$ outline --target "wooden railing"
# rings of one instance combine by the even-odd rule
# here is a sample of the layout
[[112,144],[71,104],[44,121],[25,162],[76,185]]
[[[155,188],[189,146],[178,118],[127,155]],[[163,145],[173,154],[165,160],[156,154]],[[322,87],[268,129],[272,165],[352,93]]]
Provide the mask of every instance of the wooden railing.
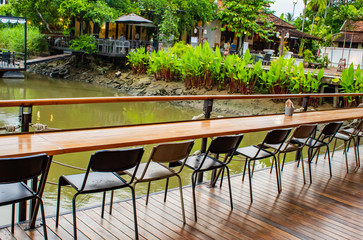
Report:
[[136,96],[114,97],[100,97],[78,98],[63,98],[41,99],[33,99],[11,100],[0,100],[0,107],[12,107],[21,106],[26,107],[46,105],[57,105],[80,104],[103,103],[131,102],[135,102],[172,101],[184,101],[207,100],[233,100],[256,99],[277,99],[300,98],[312,98],[335,97],[362,97],[363,93],[326,93],[322,94],[271,94],[249,95],[195,95],[173,96]]

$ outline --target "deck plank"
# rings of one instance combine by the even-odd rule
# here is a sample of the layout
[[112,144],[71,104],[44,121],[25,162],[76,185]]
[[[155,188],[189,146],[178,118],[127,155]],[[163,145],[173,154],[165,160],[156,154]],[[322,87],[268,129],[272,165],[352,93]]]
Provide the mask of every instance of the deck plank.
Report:
[[[356,169],[353,151],[348,153],[350,173],[346,173],[345,161],[342,152],[338,150],[332,159],[333,177],[330,178],[327,160],[320,156],[318,163],[312,163],[313,184],[309,184],[308,173],[306,170],[307,184],[303,184],[301,165],[298,169],[295,163],[286,164],[282,176],[282,193],[278,195],[275,172],[270,174],[269,169],[257,170],[252,178],[254,202],[250,204],[248,178],[242,183],[241,174],[231,177],[234,209],[230,209],[227,179],[224,179],[223,188],[219,188],[219,180],[216,188],[209,188],[206,183],[197,186],[196,191],[197,199],[198,221],[194,222],[194,216],[191,187],[187,186],[183,188],[186,216],[186,222],[185,226],[182,221],[179,191],[175,189],[169,190],[166,203],[163,200],[164,196],[163,192],[151,194],[148,205],[145,205],[145,196],[139,197],[137,201],[137,210],[140,239],[290,239],[361,239],[363,235],[363,167]],[[101,219],[99,207],[78,211],[77,218],[79,239],[134,239],[133,209],[131,200],[114,203],[112,215],[108,214],[108,206],[105,212],[105,217]],[[47,219],[48,233],[50,239],[69,239],[73,236],[72,219],[72,214],[66,214],[60,217],[60,227],[55,228],[54,217]],[[16,225],[14,237],[10,232],[10,227],[0,229],[0,239],[43,239],[42,227],[32,230],[23,230],[21,225]]]

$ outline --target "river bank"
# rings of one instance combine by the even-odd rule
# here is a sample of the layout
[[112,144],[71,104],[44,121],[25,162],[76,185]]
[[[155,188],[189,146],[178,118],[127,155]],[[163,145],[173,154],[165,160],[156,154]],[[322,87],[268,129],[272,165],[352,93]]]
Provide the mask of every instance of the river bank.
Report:
[[[113,63],[106,63],[97,59],[93,59],[86,64],[81,64],[77,62],[75,56],[65,60],[61,60],[49,63],[44,63],[31,66],[28,71],[38,74],[51,75],[58,72],[67,73],[61,76],[55,74],[55,78],[62,78],[68,81],[74,81],[97,85],[106,87],[116,89],[122,93],[133,96],[160,96],[197,95],[225,95],[230,94],[225,90],[198,88],[186,89],[183,82],[168,82],[157,80],[152,75],[143,74],[139,75],[131,73],[128,69],[120,68],[121,64]],[[213,111],[214,117],[221,115],[225,116],[244,115],[252,115],[278,113],[284,112],[284,102],[278,102],[267,99],[258,99],[254,100],[223,100],[214,102]],[[202,114],[203,102],[191,101],[189,102],[176,102],[175,104],[201,109]]]

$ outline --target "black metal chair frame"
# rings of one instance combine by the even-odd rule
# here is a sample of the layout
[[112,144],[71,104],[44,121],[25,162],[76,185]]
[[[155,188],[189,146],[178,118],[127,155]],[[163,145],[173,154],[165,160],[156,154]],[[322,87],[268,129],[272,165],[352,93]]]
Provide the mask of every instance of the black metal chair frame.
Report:
[[[62,175],[59,179],[57,204],[56,219],[56,227],[58,227],[60,203],[61,186],[71,186],[77,191],[72,200],[73,225],[74,235],[74,239],[77,239],[76,214],[76,197],[81,194],[85,194],[103,192],[103,198],[101,212],[101,219],[104,215],[104,211],[106,192],[124,188],[130,188],[132,195],[134,216],[135,238],[138,239],[138,233],[136,209],[135,191],[132,185],[131,185],[135,177],[133,174],[128,182],[120,176],[117,172],[133,168],[137,169],[140,163],[144,151],[142,147],[137,148],[118,150],[106,150],[98,151],[91,156],[86,172],[82,174],[70,175],[66,176]],[[113,185],[107,186],[99,186],[97,180],[107,177],[111,177],[114,179],[109,181]],[[99,177],[97,176],[98,173],[102,173],[109,174]],[[90,179],[94,180],[87,187],[87,182]],[[111,201],[110,213],[111,215],[112,203]],[[95,175],[95,179],[91,178]]]
[[[254,163],[252,172],[251,170],[251,162],[255,163],[255,161],[271,157],[273,157],[273,161],[275,164],[277,184],[279,194],[281,191],[281,184],[280,180],[279,167],[275,156],[280,150],[283,144],[290,133],[291,129],[275,129],[277,130],[272,130],[268,132],[263,142],[257,146],[252,145],[248,147],[242,148],[238,148],[236,151],[236,155],[241,155],[246,158],[243,173],[242,182],[244,181],[245,173],[248,164],[249,188],[250,186],[250,199],[253,203],[252,184],[252,176],[254,169]],[[257,152],[252,156],[247,154],[242,151],[248,148],[253,149]],[[273,145],[278,145],[273,152],[265,150],[267,144]]]
[[[172,143],[168,143],[160,144],[154,147],[147,162],[140,164],[139,169],[140,172],[136,174],[135,178],[134,187],[135,189],[137,183],[144,182],[148,182],[148,185],[146,199],[146,206],[148,203],[151,182],[159,180],[166,179],[166,185],[164,197],[164,202],[166,202],[167,193],[168,189],[169,178],[174,177],[178,178],[182,211],[183,223],[186,223],[183,197],[182,186],[182,181],[179,174],[182,171],[186,161],[189,156],[191,150],[194,145],[194,141],[192,139],[191,141]],[[177,171],[172,168],[181,165]],[[127,174],[131,175],[133,172],[126,171]],[[166,165],[168,162],[169,166]]]
[[[360,158],[359,147],[360,137],[362,137],[363,127],[363,119],[360,119],[360,120],[357,126],[349,131],[349,130],[342,129],[342,130],[338,132],[335,136],[335,140],[332,154],[332,158],[333,158],[337,141],[339,139],[343,141],[344,141],[344,148],[343,153],[345,156],[346,163],[347,173],[349,173],[348,164],[347,152],[349,149],[350,144],[353,139],[353,144],[356,162],[356,165],[359,169],[360,165]],[[356,139],[358,140],[356,142],[355,138]]]
[[[46,180],[50,164],[50,158],[45,154],[39,154],[30,156],[14,158],[8,158],[0,159],[0,193],[1,191],[0,206],[12,204],[12,213],[11,232],[14,233],[15,204],[21,202],[33,199],[35,199],[40,203],[42,219],[43,224],[44,238],[47,239],[47,235],[44,205],[40,193],[42,190],[40,186],[44,185]],[[41,174],[41,177],[36,192],[28,186],[27,187],[26,181],[31,179],[36,182]]]
[[[306,143],[311,136],[316,132],[317,124],[304,124],[306,125],[301,125],[295,128],[290,136],[283,145],[277,155],[278,164],[276,165],[280,166],[280,154],[283,153],[284,155],[281,167],[280,176],[280,186],[282,186],[281,183],[282,183],[281,178],[281,173],[283,170],[286,158],[287,153],[296,151],[297,152],[296,156],[298,163],[303,159],[303,153],[302,151],[306,144]],[[290,142],[299,138],[302,143],[297,145],[295,145]],[[304,166],[302,161],[302,167],[304,185],[306,183]],[[271,165],[270,173],[272,172],[273,166],[273,162]],[[267,146],[273,148],[276,150],[276,146]]]
[[[325,126],[318,137],[317,138],[313,137],[309,138],[305,145],[309,147],[308,152],[308,165],[309,169],[310,185],[312,182],[311,164],[315,156],[316,155],[317,155],[316,162],[317,163],[320,150],[321,147],[326,147],[327,151],[329,166],[330,177],[332,177],[331,160],[329,150],[329,145],[343,123],[344,122],[332,122],[325,125]],[[299,140],[294,140],[291,142],[297,144],[301,144],[303,143]]]
[[[216,170],[220,170],[219,172],[212,181],[217,181],[222,169],[221,180],[222,184],[223,175],[226,168],[228,181],[230,197],[230,201],[231,209],[233,209],[232,194],[231,184],[230,179],[230,174],[229,170],[228,165],[232,159],[235,152],[240,143],[243,138],[243,134],[240,135],[226,136],[222,136],[214,138],[211,143],[206,153],[202,153],[201,155],[189,157],[185,164],[189,168],[193,170],[191,178],[192,182],[192,187],[193,201],[195,221],[197,221],[197,215],[196,196],[195,192],[197,181],[198,174],[203,172]],[[225,154],[223,161],[219,160],[220,154]],[[207,160],[210,164],[209,168],[204,166]],[[195,160],[193,165],[191,162],[191,159]],[[215,157],[209,156],[214,153]]]

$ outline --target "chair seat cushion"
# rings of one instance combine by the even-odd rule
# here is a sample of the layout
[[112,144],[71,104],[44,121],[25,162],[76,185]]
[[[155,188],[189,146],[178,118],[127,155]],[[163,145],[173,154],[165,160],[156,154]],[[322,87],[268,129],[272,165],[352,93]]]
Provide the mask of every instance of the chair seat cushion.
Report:
[[336,133],[335,138],[337,138],[341,140],[347,141],[351,139],[349,135],[344,134],[340,133]]
[[[88,177],[86,185],[83,191],[84,192],[100,191],[109,190],[122,187],[128,185],[118,178],[114,173],[106,172],[91,172]],[[61,176],[61,179],[65,180],[68,184],[72,185],[76,190],[80,190],[82,186],[84,179],[85,174],[75,174],[77,175],[73,175]],[[65,185],[67,184],[62,184]]]
[[[146,163],[144,163],[140,164],[135,177],[138,181],[146,181],[161,179],[173,176],[175,175],[175,172],[172,171],[163,166],[158,163],[154,162],[150,162],[150,163],[146,172],[143,179],[141,180],[141,176],[143,173],[146,166]],[[133,169],[132,169],[127,172],[131,175],[132,175],[133,171]]]
[[274,154],[270,152],[263,149],[259,152],[257,156],[256,155],[259,149],[259,147],[255,146],[251,145],[253,146],[242,147],[244,148],[238,148],[236,151],[237,154],[240,154],[248,158],[261,159],[269,157],[274,155]]
[[25,199],[30,199],[35,196],[32,192],[31,192],[21,183],[10,183],[8,184],[0,184],[0,206],[10,204],[10,203]]
[[[224,163],[216,159],[209,156],[207,156],[202,166],[201,165],[200,171],[210,170],[222,167],[224,166]],[[202,162],[204,157],[204,154],[203,154],[196,156],[189,156],[185,164],[188,167],[194,170],[197,170]]]
[[[296,151],[300,148],[299,147],[293,144],[289,143],[285,143],[287,142],[283,143],[280,149],[280,152],[291,152]],[[280,146],[280,144],[265,144],[264,146],[268,148],[271,148],[277,150]]]

